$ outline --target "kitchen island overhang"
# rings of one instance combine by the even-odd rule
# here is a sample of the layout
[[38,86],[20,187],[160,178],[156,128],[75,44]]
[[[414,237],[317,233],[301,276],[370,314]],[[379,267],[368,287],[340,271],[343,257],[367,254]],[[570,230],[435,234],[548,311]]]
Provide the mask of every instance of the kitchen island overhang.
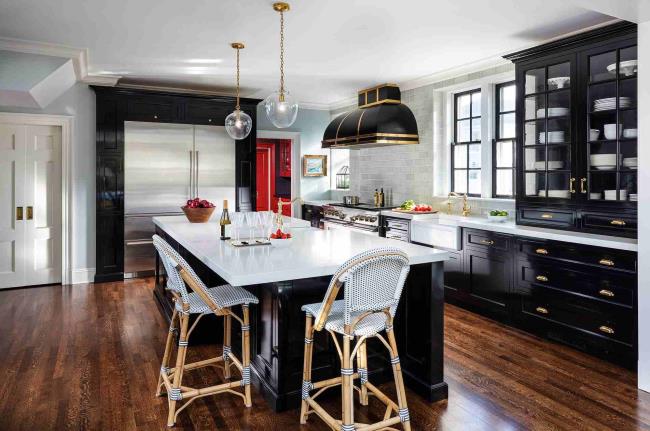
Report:
[[[218,223],[192,224],[182,217],[155,217],[156,231],[181,253],[209,287],[227,283],[247,288],[259,298],[260,304],[251,308],[251,346],[254,383],[275,410],[299,407],[301,396],[304,315],[299,308],[304,304],[322,301],[332,275],[345,260],[361,252],[372,248],[390,246],[401,248],[409,256],[411,267],[396,317],[395,327],[406,386],[432,402],[447,398],[447,386],[443,379],[443,313],[444,307],[443,262],[449,257],[447,252],[417,245],[345,231],[324,231],[303,226],[303,220],[291,219],[288,225],[295,227],[291,246],[280,248],[265,246],[238,248],[218,239]],[[340,373],[340,366],[332,339],[320,332],[315,338],[318,348],[314,355],[314,376],[319,379],[333,377]],[[390,364],[382,346],[368,344],[369,379],[378,382],[391,378]],[[157,264],[155,296],[169,319],[171,300],[164,290],[165,280]],[[212,341],[219,343],[222,333],[217,319],[206,319],[201,325]],[[233,340],[239,340],[238,334],[233,334]]]

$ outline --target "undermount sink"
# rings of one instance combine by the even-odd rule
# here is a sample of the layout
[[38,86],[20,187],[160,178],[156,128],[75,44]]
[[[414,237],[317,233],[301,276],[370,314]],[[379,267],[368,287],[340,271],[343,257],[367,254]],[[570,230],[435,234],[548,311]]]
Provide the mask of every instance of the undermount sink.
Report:
[[451,250],[461,250],[461,226],[438,225],[438,220],[423,220],[421,221],[415,220],[411,222],[410,236],[411,234],[411,241],[439,248],[443,248]]

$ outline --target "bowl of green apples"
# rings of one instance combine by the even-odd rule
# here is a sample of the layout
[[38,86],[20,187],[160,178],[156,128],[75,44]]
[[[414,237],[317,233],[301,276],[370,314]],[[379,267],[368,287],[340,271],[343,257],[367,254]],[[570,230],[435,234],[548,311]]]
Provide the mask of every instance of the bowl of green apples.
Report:
[[488,220],[494,222],[503,222],[507,220],[508,218],[508,212],[504,210],[491,210],[488,214]]

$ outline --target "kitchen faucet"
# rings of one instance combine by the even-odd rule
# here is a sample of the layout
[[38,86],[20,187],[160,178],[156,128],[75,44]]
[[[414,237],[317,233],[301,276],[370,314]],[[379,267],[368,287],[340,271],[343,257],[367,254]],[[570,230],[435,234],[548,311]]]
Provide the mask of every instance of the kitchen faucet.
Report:
[[[463,199],[462,216],[466,217],[470,215],[471,209],[471,208],[468,204],[467,198],[467,194],[463,194],[455,192],[451,192],[448,194],[448,198],[457,197],[462,197]],[[448,209],[447,210],[448,214],[452,214],[452,200],[448,199],[447,202]]]
[[278,199],[278,205],[277,212],[275,215],[275,227],[279,229],[281,229],[283,225],[282,213],[282,209],[284,205],[290,205],[296,201],[299,201],[302,205],[304,202],[301,197],[297,197],[292,200],[288,202],[285,202],[280,199]]

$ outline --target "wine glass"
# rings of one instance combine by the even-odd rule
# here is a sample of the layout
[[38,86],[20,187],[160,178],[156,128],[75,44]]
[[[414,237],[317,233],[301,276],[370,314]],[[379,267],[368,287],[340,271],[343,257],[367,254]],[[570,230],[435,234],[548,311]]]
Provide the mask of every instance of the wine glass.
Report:
[[262,212],[262,218],[264,233],[267,239],[269,238],[273,228],[274,219],[274,215],[273,211],[266,211]]
[[235,212],[231,214],[230,213],[231,224],[233,235],[237,241],[240,239],[240,234],[243,215],[241,212]]
[[251,239],[255,236],[253,235],[254,223],[254,212],[250,211],[246,211],[248,212],[244,212],[244,225],[247,229],[248,227],[249,235],[249,239]]

